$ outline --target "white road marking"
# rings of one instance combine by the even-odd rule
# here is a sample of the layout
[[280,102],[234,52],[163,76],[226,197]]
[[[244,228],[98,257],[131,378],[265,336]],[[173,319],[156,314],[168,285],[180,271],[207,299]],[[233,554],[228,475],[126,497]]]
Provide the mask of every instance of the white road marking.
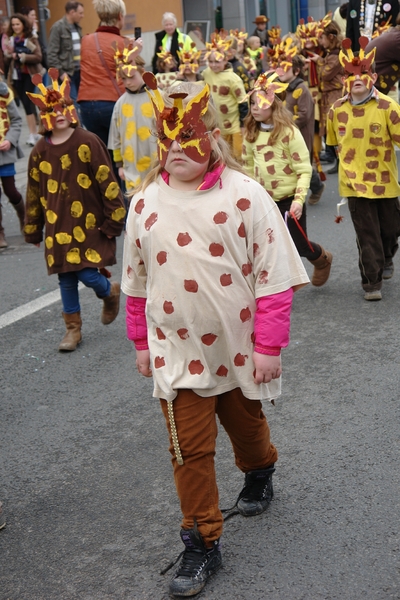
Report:
[[[36,299],[8,312],[0,316],[0,329],[12,324],[60,300],[61,300],[59,289],[48,293]],[[78,286],[79,290],[85,287],[81,282]]]

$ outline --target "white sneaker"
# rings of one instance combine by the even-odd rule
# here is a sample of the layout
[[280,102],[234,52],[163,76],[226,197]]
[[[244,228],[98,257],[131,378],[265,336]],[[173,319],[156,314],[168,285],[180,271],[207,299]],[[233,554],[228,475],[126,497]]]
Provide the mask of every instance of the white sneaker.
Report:
[[30,133],[26,142],[27,145],[33,146],[35,145],[37,140],[35,138],[35,134]]

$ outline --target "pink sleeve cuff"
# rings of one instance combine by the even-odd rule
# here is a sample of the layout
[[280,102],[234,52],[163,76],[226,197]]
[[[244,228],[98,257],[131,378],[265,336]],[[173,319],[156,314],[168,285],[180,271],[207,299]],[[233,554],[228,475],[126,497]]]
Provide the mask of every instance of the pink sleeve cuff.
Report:
[[261,346],[257,343],[254,348],[254,351],[261,354],[273,356],[280,356],[281,352],[281,348],[279,347],[265,347]]
[[255,343],[255,347],[269,349],[286,347],[289,343],[290,317],[293,295],[294,293],[292,288],[285,291],[268,296],[264,296],[256,300],[256,310],[254,323]]

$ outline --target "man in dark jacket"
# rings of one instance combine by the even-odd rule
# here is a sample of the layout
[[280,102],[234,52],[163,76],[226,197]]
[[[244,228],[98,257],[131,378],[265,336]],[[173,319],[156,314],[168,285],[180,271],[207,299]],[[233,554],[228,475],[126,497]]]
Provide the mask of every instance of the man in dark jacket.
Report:
[[82,33],[82,29],[79,24],[84,15],[84,8],[82,2],[68,1],[65,6],[65,17],[54,23],[50,31],[47,54],[48,67],[58,68],[61,80],[69,76],[71,88],[71,97],[75,105],[78,93],[80,78],[80,53]]

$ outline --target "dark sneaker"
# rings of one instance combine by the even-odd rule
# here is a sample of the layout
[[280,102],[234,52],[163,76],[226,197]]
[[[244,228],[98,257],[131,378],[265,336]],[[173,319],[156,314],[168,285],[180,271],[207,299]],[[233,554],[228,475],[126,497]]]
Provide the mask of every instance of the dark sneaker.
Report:
[[391,279],[394,273],[394,267],[393,263],[384,266],[382,277],[384,279]]
[[245,484],[240,494],[237,503],[237,507],[240,513],[244,516],[254,516],[260,514],[266,510],[273,496],[272,474],[276,471],[272,464],[269,468],[251,471],[245,474]]
[[185,546],[180,564],[173,579],[170,583],[169,590],[173,596],[188,597],[198,594],[204,587],[209,576],[216,572],[222,565],[222,561],[219,540],[214,540],[212,549],[207,549],[200,534],[196,525],[194,529],[186,530],[182,529],[180,533],[183,542]]

